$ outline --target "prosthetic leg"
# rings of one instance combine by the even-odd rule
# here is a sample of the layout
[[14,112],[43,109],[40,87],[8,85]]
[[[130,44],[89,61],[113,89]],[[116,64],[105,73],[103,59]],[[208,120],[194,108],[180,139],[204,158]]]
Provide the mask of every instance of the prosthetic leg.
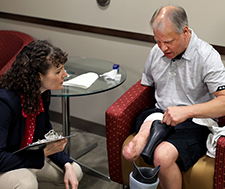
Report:
[[153,157],[154,151],[158,144],[162,142],[174,129],[174,127],[173,126],[169,126],[164,123],[160,123],[162,122],[160,120],[157,120],[153,121],[150,131],[150,135],[146,145],[144,149],[141,154],[141,155],[145,162],[146,163],[150,165],[153,165]]
[[[156,189],[159,183],[158,174],[161,166],[159,165],[160,166],[154,168],[146,167],[137,167],[134,161],[133,163],[134,165],[133,172],[131,172],[129,176],[130,178],[130,189]],[[147,164],[152,165],[153,165],[153,155],[154,151],[158,144],[162,142],[174,129],[174,127],[166,125],[159,120],[155,120],[152,124],[150,131],[150,135],[146,145],[144,149],[141,154],[142,157]]]
[[133,163],[134,165],[133,172],[131,172],[129,176],[130,178],[130,189],[156,189],[158,185],[159,182],[158,175],[160,168],[160,164],[159,166],[155,168],[145,167],[137,167],[137,166],[134,161]]

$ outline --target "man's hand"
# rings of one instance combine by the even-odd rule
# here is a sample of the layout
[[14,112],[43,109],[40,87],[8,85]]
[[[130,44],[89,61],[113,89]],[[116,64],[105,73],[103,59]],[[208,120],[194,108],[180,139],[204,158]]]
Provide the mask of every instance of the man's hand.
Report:
[[164,112],[162,123],[166,123],[168,125],[174,126],[180,123],[185,121],[185,120],[189,118],[189,112],[190,114],[189,106],[177,106],[175,107],[168,107],[165,113]]
[[65,138],[62,139],[57,141],[52,142],[48,144],[47,145],[44,149],[44,153],[45,157],[46,157],[53,154],[63,151],[66,145],[67,141],[67,139]]
[[70,163],[66,163],[64,166],[65,170],[64,181],[65,185],[65,189],[69,189],[69,184],[71,187],[71,189],[77,189],[78,187],[79,182],[78,181],[75,173],[73,169],[71,164]]

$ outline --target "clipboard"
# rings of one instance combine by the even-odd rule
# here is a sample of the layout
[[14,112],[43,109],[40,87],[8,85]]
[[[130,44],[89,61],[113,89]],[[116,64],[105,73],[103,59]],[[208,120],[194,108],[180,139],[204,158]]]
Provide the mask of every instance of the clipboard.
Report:
[[40,140],[40,142],[39,143],[35,142],[30,144],[27,146],[12,153],[13,154],[15,154],[22,151],[36,150],[45,148],[48,144],[53,143],[57,141],[59,141],[63,139],[67,138],[67,139],[76,135],[77,134],[74,134],[64,137],[58,139],[50,140],[47,141],[46,139]]

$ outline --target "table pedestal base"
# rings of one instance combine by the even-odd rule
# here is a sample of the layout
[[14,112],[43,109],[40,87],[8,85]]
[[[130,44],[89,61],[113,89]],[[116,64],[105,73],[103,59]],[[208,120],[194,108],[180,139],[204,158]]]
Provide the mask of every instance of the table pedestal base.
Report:
[[72,156],[71,159],[73,159],[76,163],[80,165],[82,170],[86,173],[97,177],[101,179],[105,180],[109,182],[111,181],[109,176],[106,175],[92,168],[87,166],[80,162],[75,159],[74,160]]
[[72,155],[73,158],[76,159],[80,158],[81,157],[89,152],[98,146],[97,142],[93,144],[89,146],[88,146],[85,148],[81,150],[76,152],[73,154]]
[[[76,153],[73,157],[71,157],[75,162],[79,164],[84,172],[89,173],[97,177],[105,180],[110,181],[110,177],[106,175],[102,174],[102,173],[87,166],[83,164],[76,160],[77,159],[82,156],[89,152],[98,146],[97,142],[77,152]],[[69,136],[70,134],[70,114],[69,101],[69,97],[62,97],[62,101],[63,127],[63,136]],[[65,150],[68,155],[71,156],[70,142],[70,138],[69,137]]]

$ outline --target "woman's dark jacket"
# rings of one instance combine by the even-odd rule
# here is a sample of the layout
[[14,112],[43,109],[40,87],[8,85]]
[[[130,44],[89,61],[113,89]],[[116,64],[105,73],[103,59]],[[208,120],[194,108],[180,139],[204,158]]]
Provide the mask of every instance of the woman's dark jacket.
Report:
[[[4,172],[20,168],[32,168],[41,169],[44,165],[44,153],[43,149],[35,150],[23,151],[12,155],[12,153],[16,151],[20,148],[22,142],[25,125],[25,119],[22,115],[20,95],[16,92],[10,91],[5,90],[7,89],[0,89],[0,172]],[[40,113],[36,118],[36,123],[34,135],[33,142],[35,142],[39,139],[44,139],[44,135],[53,128],[49,120],[49,115],[50,95],[50,91],[47,91],[42,94],[42,98],[45,111]],[[48,157],[61,168],[67,162],[72,162],[68,155],[63,151],[50,156]]]

